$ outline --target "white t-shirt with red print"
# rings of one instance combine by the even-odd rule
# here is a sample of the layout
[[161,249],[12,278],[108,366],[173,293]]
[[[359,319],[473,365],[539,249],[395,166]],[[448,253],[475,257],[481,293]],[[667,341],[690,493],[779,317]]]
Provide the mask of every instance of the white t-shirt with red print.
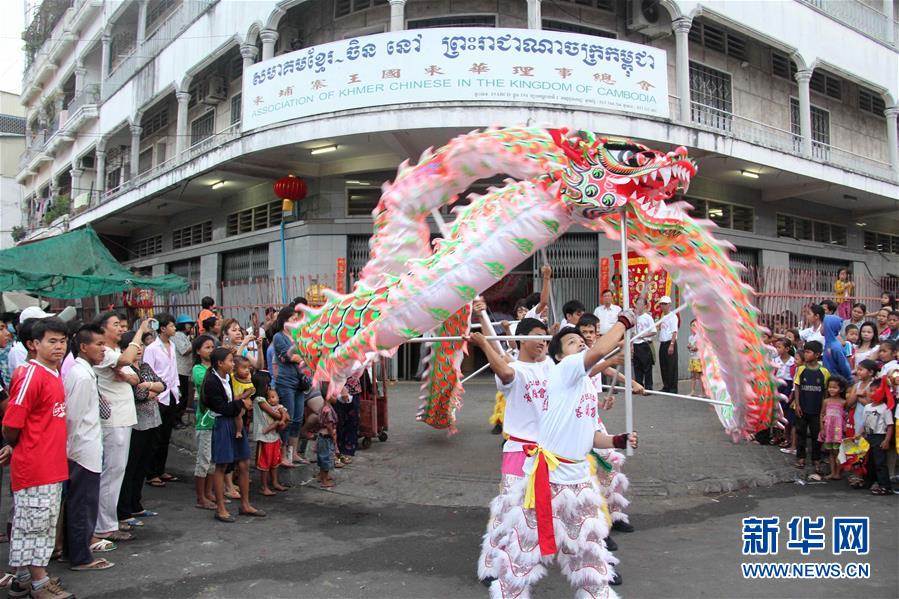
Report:
[[[539,430],[540,416],[548,399],[547,385],[549,372],[553,365],[552,359],[546,358],[540,362],[513,361],[509,365],[515,372],[514,379],[507,385],[503,384],[500,379],[496,377],[497,388],[506,396],[506,402],[503,424],[503,432],[507,435],[535,442]],[[503,448],[503,452],[515,452],[522,451],[522,443],[511,440],[507,440]]]
[[[549,404],[540,421],[540,430],[536,441],[540,446],[556,455],[579,463],[569,464],[561,463],[550,475],[551,483],[576,484],[590,480],[590,468],[584,457],[593,449],[593,440],[597,425],[599,393],[584,366],[585,352],[566,357],[551,368],[548,381]],[[527,475],[531,472],[535,460],[532,456],[525,463],[524,470]]]

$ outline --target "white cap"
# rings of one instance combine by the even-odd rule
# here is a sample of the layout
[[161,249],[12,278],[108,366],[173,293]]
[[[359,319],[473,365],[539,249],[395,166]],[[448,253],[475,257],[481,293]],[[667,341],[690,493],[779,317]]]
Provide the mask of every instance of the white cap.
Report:
[[670,296],[665,295],[667,296],[662,296],[659,301],[660,304],[670,304],[671,300]]
[[20,313],[19,320],[20,324],[29,319],[39,319],[56,316],[65,321],[71,320],[76,314],[76,309],[72,306],[68,306],[59,313],[48,313],[37,306],[31,306],[26,308]]

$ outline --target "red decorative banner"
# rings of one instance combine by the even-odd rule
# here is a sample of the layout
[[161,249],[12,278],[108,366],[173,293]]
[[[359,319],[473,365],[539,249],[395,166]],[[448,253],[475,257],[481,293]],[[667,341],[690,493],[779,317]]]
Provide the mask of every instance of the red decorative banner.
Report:
[[608,257],[603,257],[600,261],[600,289],[599,290],[601,294],[604,289],[610,289],[610,261]]
[[[661,297],[666,295],[671,296],[672,287],[671,280],[666,271],[662,270],[652,272],[649,267],[648,261],[635,252],[629,252],[628,257],[629,295],[632,307],[634,301],[637,297],[645,294],[651,315],[657,319],[661,314],[658,308],[658,302]],[[621,253],[613,255],[616,281],[621,282]],[[619,283],[617,293],[617,305],[622,305],[622,295]]]
[[341,257],[337,259],[336,286],[336,291],[342,294],[346,294],[346,269],[347,263],[345,257]]

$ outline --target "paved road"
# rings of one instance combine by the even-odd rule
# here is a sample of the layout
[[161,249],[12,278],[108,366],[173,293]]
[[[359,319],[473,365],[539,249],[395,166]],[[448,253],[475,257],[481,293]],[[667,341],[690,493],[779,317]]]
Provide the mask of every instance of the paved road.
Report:
[[[256,505],[270,511],[266,519],[241,518],[233,526],[212,521],[212,513],[193,508],[192,482],[171,483],[166,489],[146,488],[146,506],[162,514],[146,521],[136,540],[107,555],[117,567],[100,573],[72,573],[57,564],[50,566],[79,597],[123,598],[156,597],[178,598],[295,597],[323,599],[372,598],[486,597],[486,592],[474,578],[479,543],[487,515],[486,504],[496,489],[499,443],[486,429],[490,387],[471,385],[465,409],[459,414],[461,433],[451,437],[413,422],[415,394],[411,385],[392,388],[390,440],[360,454],[355,465],[338,472],[339,485],[333,493],[303,485],[275,498],[253,498]],[[770,470],[789,468],[787,458],[772,448],[729,444],[715,418],[704,405],[645,398],[637,404],[637,420],[643,445],[626,467],[634,482],[631,515],[638,532],[617,536],[624,585],[618,588],[624,598],[686,597],[899,597],[899,497],[875,497],[848,489],[844,483],[785,484],[712,495],[688,495],[684,479],[691,476],[708,484],[774,482]],[[871,516],[871,555],[851,561],[869,561],[873,572],[869,581],[752,582],[743,580],[739,571],[742,517],[779,515],[783,523],[793,515]],[[555,571],[539,584],[534,597],[547,599],[571,596],[567,582]],[[192,472],[193,456],[186,448],[171,452],[171,470],[185,478]],[[624,417],[616,407],[609,415],[610,428],[616,431]],[[783,537],[778,561],[803,561],[785,549]],[[293,471],[294,483],[307,479],[312,472],[308,468]],[[812,561],[850,561],[825,554],[811,556]],[[190,435],[180,435],[179,441],[187,446]]]

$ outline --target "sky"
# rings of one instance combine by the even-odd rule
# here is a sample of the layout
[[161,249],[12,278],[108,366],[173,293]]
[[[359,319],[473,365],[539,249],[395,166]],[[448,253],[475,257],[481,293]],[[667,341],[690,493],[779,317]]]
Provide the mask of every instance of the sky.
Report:
[[0,0],[4,10],[3,17],[0,21],[0,54],[3,58],[0,62],[0,90],[15,93],[21,93],[21,82],[24,63],[21,34],[24,28],[24,2],[20,0]]

